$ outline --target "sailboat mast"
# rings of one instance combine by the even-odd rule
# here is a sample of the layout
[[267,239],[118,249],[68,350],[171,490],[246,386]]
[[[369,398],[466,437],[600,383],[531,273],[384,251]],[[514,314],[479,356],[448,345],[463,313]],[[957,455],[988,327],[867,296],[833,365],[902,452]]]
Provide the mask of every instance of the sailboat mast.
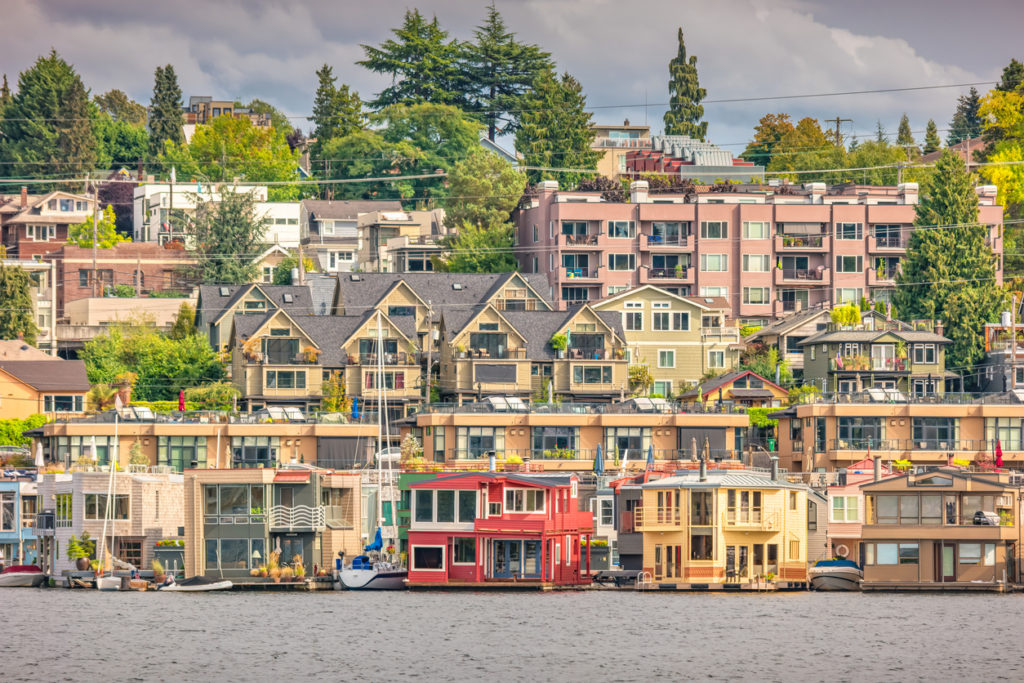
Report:
[[112,537],[113,535],[113,524],[111,512],[112,508],[112,500],[115,489],[114,483],[117,466],[117,462],[118,422],[119,413],[115,408],[115,421],[114,434],[113,457],[108,457],[108,465],[110,468],[110,475],[108,479],[108,487],[103,528],[100,545],[100,551],[98,555],[99,567],[102,571],[105,558],[108,521],[110,524]]
[[384,354],[382,328],[382,317],[379,308],[377,314],[377,397],[378,419],[377,458],[377,480],[378,484],[377,501],[377,519],[379,528],[383,526],[383,503],[382,470],[383,438],[383,430],[386,408],[384,397]]

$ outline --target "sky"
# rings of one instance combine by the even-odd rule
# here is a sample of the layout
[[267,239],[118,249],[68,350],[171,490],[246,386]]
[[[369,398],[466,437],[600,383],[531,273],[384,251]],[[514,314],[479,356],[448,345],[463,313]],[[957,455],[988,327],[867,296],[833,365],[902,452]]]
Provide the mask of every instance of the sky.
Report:
[[[853,119],[841,125],[844,136],[873,137],[877,120],[894,137],[900,117],[905,111],[919,140],[929,117],[935,119],[942,136],[964,87],[889,93],[749,101],[758,98],[998,81],[1002,68],[1014,57],[1024,60],[1018,34],[1024,23],[1024,2],[1013,0],[746,0],[496,0],[496,5],[517,37],[549,51],[560,69],[580,79],[597,123],[647,123],[659,134],[667,101],[668,61],[676,54],[676,28],[683,27],[688,54],[695,55],[701,84],[708,92],[705,110],[709,140],[740,153],[761,116],[769,112],[787,112],[794,118]],[[337,76],[368,100],[390,80],[354,64],[363,56],[362,44],[376,45],[387,39],[410,6],[437,18],[452,37],[466,40],[483,20],[489,0],[441,0],[357,2],[353,0],[178,0],[158,3],[122,0],[4,0],[6,32],[0,51],[0,69],[11,81],[52,47],[75,66],[94,95],[118,87],[140,102],[149,103],[155,66],[173,63],[185,98],[194,94],[241,100],[264,99],[294,118],[293,124],[308,131],[318,66],[329,63]]]

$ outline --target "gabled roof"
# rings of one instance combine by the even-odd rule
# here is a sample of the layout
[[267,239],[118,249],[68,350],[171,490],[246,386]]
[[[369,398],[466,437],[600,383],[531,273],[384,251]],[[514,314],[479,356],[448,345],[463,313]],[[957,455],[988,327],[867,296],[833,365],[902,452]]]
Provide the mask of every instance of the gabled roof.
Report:
[[[243,285],[200,285],[199,301],[206,318],[216,324],[243,299],[252,290],[257,289],[263,293],[265,297],[279,307],[289,309],[294,315],[313,314],[314,310],[309,287],[304,285],[276,285],[260,283],[254,283]],[[286,293],[292,296],[292,303],[285,302],[284,297]]]
[[554,359],[557,355],[548,342],[554,334],[563,332],[568,324],[585,308],[589,309],[622,341],[624,337],[621,322],[621,317],[617,311],[594,311],[588,305],[568,311],[503,311],[502,316],[526,339],[527,355],[529,359]]
[[90,385],[87,376],[84,362],[79,360],[48,361],[32,360],[23,361],[0,361],[0,369],[15,378],[39,391],[75,393],[89,391]]
[[629,289],[591,304],[594,309],[603,308],[610,304],[621,300],[635,297],[645,291],[650,291],[661,297],[687,302],[703,310],[718,310],[731,309],[728,300],[723,297],[701,297],[681,296],[651,284],[647,284],[636,288]]
[[793,483],[783,480],[774,480],[767,476],[751,472],[711,470],[707,472],[706,480],[701,482],[698,471],[690,471],[645,484],[640,488],[685,488],[690,489],[719,488],[763,489],[789,489],[806,490],[806,485]]
[[51,355],[30,345],[26,342],[22,340],[0,340],[0,360],[9,361],[29,360],[42,361],[61,361],[59,357]]
[[818,317],[824,317],[830,319],[828,310],[821,308],[814,308],[796,312],[756,331],[744,340],[749,342],[763,336],[778,335],[784,334]]
[[952,343],[950,339],[932,332],[920,331],[888,330],[842,330],[830,331],[826,330],[806,338],[797,344],[801,346],[823,343],[872,343],[887,335],[891,335],[910,343],[932,343],[945,344]]
[[[484,311],[489,310],[493,311],[497,316],[511,326],[513,329],[525,342],[526,340],[522,333],[507,318],[503,313],[490,304],[480,304],[472,308],[467,315],[463,316],[458,314],[451,315],[446,313],[445,322],[445,333],[448,341],[452,340],[464,332],[468,326],[472,324]],[[457,324],[458,326],[448,330],[448,324]]]
[[359,215],[376,211],[402,211],[401,201],[396,200],[302,200],[302,210],[308,212],[314,219],[330,219],[355,220]]
[[82,224],[91,212],[59,212],[55,214],[42,215],[35,210],[42,207],[49,199],[57,197],[69,198],[90,203],[94,200],[90,197],[57,190],[41,196],[30,194],[26,208],[22,208],[20,204],[20,196],[14,203],[17,209],[16,215],[5,220],[5,224],[28,223],[44,223],[48,222],[74,224]]
[[[687,391],[680,395],[680,398],[697,397],[699,387],[702,391],[702,395],[706,398],[713,393],[730,385],[740,378],[751,375],[761,380],[767,385],[775,388],[783,393],[787,392],[782,387],[750,370],[739,370],[735,371],[731,371],[702,382],[696,387]],[[733,391],[737,397],[743,397],[738,392],[743,391],[735,388]],[[761,396],[752,394],[748,397],[757,398]],[[771,397],[771,391],[767,393]],[[762,391],[756,389],[752,391]]]
[[[898,483],[902,479],[909,488],[909,481],[912,476],[916,480],[923,478],[938,476],[965,481],[971,481],[981,484],[1003,488],[1019,488],[1018,486],[1005,482],[998,481],[993,473],[971,473],[952,468],[942,467],[913,475],[909,473],[887,477],[876,481],[871,481],[861,484],[861,489],[869,489],[878,486],[890,487]],[[928,484],[921,484],[920,488],[926,488]]]
[[291,252],[278,244],[273,244],[253,259],[253,263],[259,263],[273,253],[279,253],[285,256],[290,256]]

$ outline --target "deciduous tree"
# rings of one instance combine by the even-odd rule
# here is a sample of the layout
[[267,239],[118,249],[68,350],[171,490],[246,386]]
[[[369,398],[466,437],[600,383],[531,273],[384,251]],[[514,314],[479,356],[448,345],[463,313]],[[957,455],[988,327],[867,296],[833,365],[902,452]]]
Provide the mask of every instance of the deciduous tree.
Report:
[[0,264],[0,301],[4,302],[0,308],[0,339],[9,340],[18,339],[19,335],[31,346],[36,343],[38,329],[36,325],[32,291],[33,284],[30,275],[20,267]]
[[[115,213],[112,206],[107,206],[101,213],[100,221],[96,225],[96,247],[105,249],[114,247],[118,243],[132,241],[117,231]],[[85,223],[68,226],[68,244],[84,248],[93,248],[93,232],[94,216],[90,215],[86,219]]]
[[774,149],[785,136],[794,130],[789,114],[783,113],[773,114],[769,113],[761,118],[754,131],[754,138],[741,155],[743,159],[757,165],[767,167],[773,158],[772,154]]
[[449,188],[450,196],[445,203],[445,224],[455,229],[466,223],[478,226],[487,226],[509,222],[511,214],[522,195],[526,182],[525,175],[513,168],[510,163],[498,155],[477,147],[471,151],[468,157],[456,164],[449,175]]
[[116,121],[121,121],[139,127],[145,127],[147,115],[145,106],[134,101],[119,89],[113,89],[101,95],[94,96],[94,100],[100,111]]
[[669,62],[669,107],[664,116],[665,131],[666,135],[687,135],[696,139],[705,140],[708,123],[701,120],[704,114],[704,108],[700,103],[706,96],[706,90],[700,87],[696,64],[696,56],[687,56],[683,32],[680,26],[678,30],[678,54]]

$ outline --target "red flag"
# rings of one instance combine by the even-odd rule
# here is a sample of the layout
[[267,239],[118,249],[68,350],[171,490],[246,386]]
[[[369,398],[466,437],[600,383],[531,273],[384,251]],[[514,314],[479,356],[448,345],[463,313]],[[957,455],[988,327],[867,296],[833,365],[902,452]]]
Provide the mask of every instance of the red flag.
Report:
[[179,411],[185,411],[185,395],[183,389],[179,391],[178,407]]
[[995,466],[1001,468],[1003,465],[1003,455],[1001,447],[1001,441],[997,440],[996,450],[995,455]]

